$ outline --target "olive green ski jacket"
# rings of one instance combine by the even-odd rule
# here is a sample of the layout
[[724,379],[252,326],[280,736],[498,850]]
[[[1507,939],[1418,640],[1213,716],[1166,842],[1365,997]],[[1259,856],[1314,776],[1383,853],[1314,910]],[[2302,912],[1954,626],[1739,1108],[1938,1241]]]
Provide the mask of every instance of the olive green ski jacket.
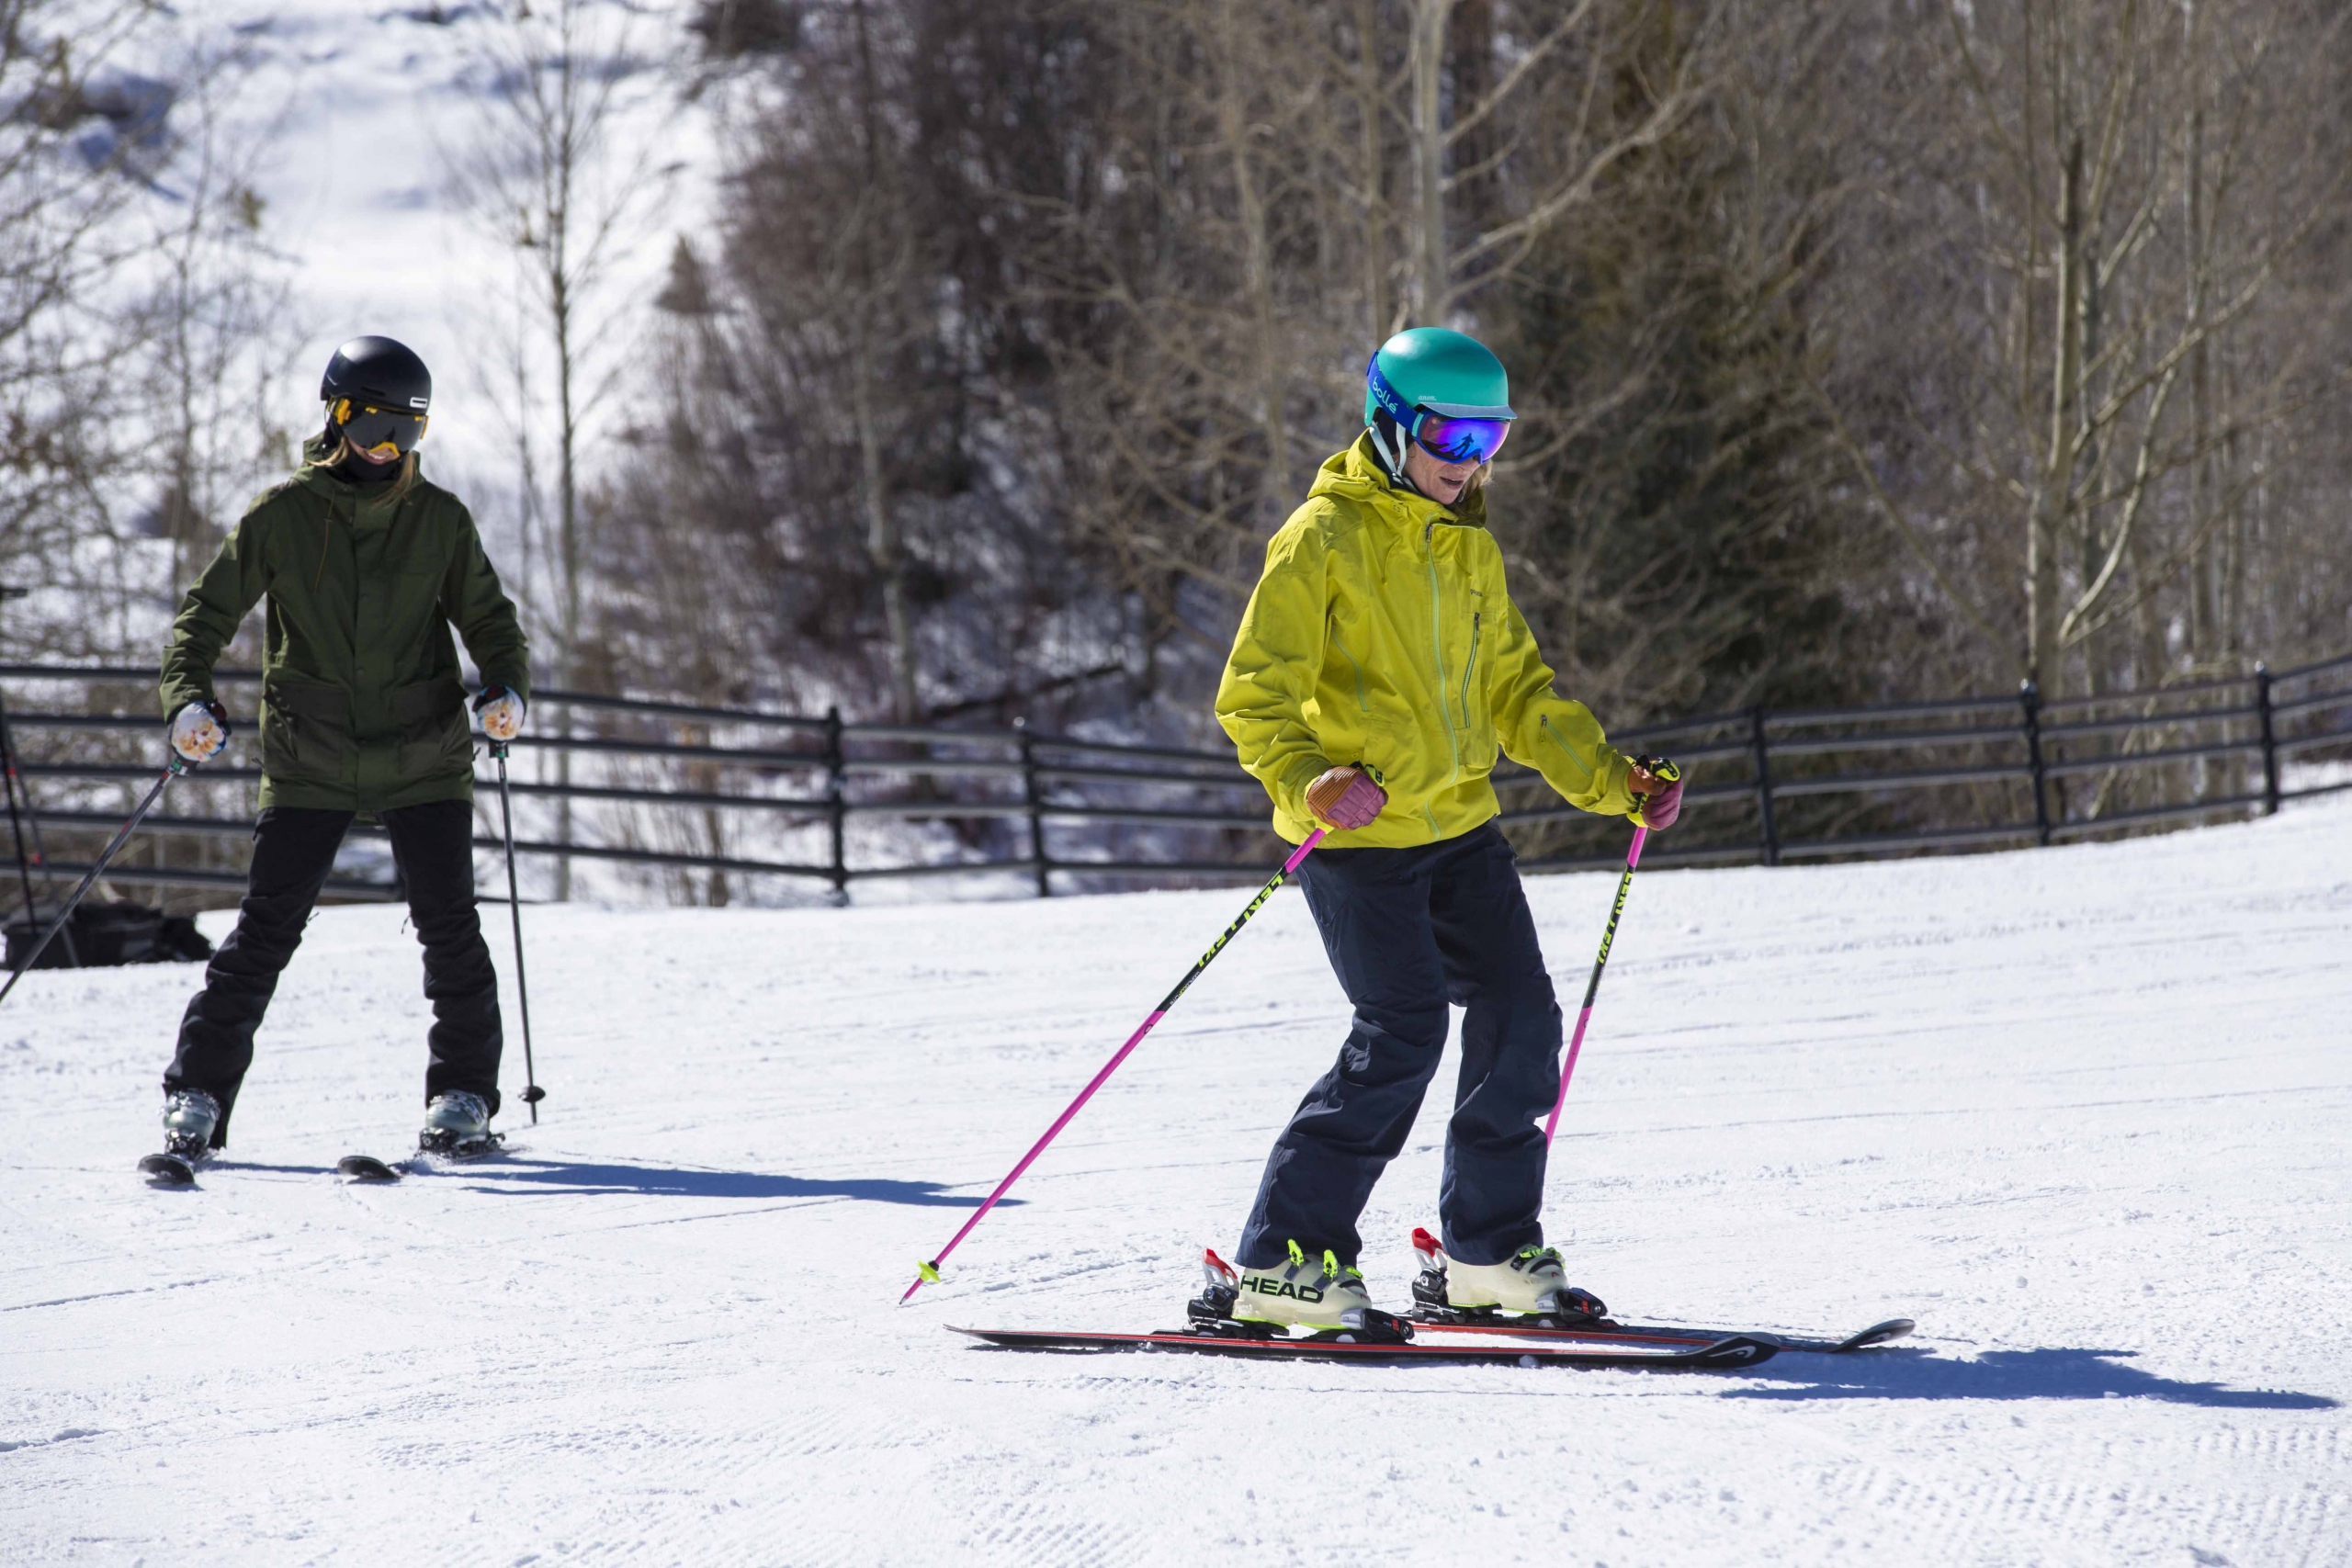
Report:
[[323,466],[324,442],[316,436],[304,446],[304,468],[254,500],[182,603],[162,660],[161,698],[167,716],[191,701],[213,701],[212,668],[249,609],[266,594],[260,805],[376,812],[434,801],[471,798],[473,740],[451,627],[453,622],[486,682],[528,695],[527,641],[465,506],[448,492],[420,479],[398,501],[378,500],[394,486],[355,487]]

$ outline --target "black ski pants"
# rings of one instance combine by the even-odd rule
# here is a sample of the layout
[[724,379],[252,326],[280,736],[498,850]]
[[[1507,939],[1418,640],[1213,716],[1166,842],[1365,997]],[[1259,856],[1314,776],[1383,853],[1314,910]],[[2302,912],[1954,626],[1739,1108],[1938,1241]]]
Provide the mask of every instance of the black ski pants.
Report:
[[1242,1267],[1269,1268],[1283,1261],[1293,1238],[1311,1257],[1329,1250],[1351,1266],[1363,1248],[1356,1224],[1378,1176],[1403,1146],[1442,1055],[1453,1003],[1465,1008],[1455,1109],[1448,1125],[1439,1210],[1447,1254],[1469,1264],[1494,1264],[1543,1241],[1540,1216],[1547,1151],[1540,1123],[1556,1099],[1563,1021],[1509,842],[1493,823],[1428,847],[1318,851],[1301,863],[1300,882],[1337,976],[1353,1006],[1352,1027],[1332,1068],[1309,1090],[1272,1149],[1236,1255]]
[[[351,811],[271,807],[256,820],[248,884],[236,928],[209,961],[204,987],[187,1008],[164,1089],[204,1089],[220,1101],[223,1114],[211,1141],[224,1146],[230,1111],[254,1055],[254,1038],[282,972],[295,950],[354,815]],[[405,887],[413,928],[424,950],[424,994],[434,1005],[424,1095],[466,1090],[481,1096],[495,1112],[503,1037],[494,969],[480,928],[473,881],[471,804],[450,799],[381,812]]]

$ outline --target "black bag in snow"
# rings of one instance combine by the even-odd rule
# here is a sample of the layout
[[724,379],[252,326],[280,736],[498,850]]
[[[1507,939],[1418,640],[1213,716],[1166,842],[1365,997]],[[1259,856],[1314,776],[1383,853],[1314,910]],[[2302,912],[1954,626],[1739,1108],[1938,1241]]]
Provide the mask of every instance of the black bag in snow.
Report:
[[[209,960],[214,947],[198,932],[192,917],[169,915],[126,899],[107,904],[86,900],[76,908],[66,926],[40,954],[35,968],[92,967],[157,962]],[[6,965],[12,973],[52,917],[37,924],[20,919],[6,927]]]

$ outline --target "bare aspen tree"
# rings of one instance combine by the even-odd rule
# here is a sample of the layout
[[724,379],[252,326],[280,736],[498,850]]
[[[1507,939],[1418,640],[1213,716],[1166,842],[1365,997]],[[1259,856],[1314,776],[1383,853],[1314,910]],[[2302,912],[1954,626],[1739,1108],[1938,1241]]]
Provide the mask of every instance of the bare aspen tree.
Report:
[[[552,449],[552,614],[541,617],[554,642],[550,685],[576,686],[587,673],[584,643],[592,543],[586,536],[581,447],[612,386],[626,306],[608,295],[613,265],[639,235],[636,225],[657,197],[650,138],[628,148],[615,142],[635,14],[625,7],[585,0],[514,0],[475,37],[473,66],[491,88],[467,143],[450,152],[455,187],[484,231],[512,251],[523,305],[502,376],[518,401],[510,412],[521,454],[518,477],[526,523],[537,515],[539,480],[529,449],[537,431],[547,431]],[[556,804],[558,840],[569,841],[572,824],[571,800],[564,795]],[[571,897],[571,859],[558,856],[553,897]],[[543,410],[533,393],[542,366],[553,406]],[[569,749],[558,750],[557,782],[571,782]],[[572,732],[568,712],[559,721],[560,737]]]
[[857,76],[856,101],[862,176],[841,230],[845,237],[851,404],[859,459],[860,492],[867,525],[867,548],[881,583],[888,640],[893,716],[899,724],[913,724],[921,717],[913,621],[907,592],[908,559],[888,477],[880,409],[885,355],[897,344],[887,340],[905,330],[888,307],[906,289],[913,250],[906,221],[907,198],[895,159],[886,149],[883,104],[867,0],[851,0],[852,25]]
[[[2217,21],[2218,0],[2161,6],[2136,0],[2028,0],[1999,10],[1947,0],[1939,52],[1914,35],[1911,60],[1942,99],[1936,138],[1889,156],[1895,173],[1875,223],[1896,236],[1879,269],[1854,265],[1839,281],[1849,320],[1827,324],[1849,343],[1888,289],[1949,303],[1908,317],[1918,341],[1899,355],[1918,368],[1902,434],[1881,423],[1882,453],[1911,446],[1925,465],[1910,499],[1881,498],[1917,544],[1920,533],[1901,510],[1922,506],[1948,516],[1935,575],[1975,625],[1995,629],[1968,602],[2001,604],[2000,562],[2015,562],[2014,642],[1980,649],[1996,667],[2004,653],[2052,694],[2077,682],[2097,690],[2120,660],[2136,685],[2154,685],[2179,669],[2222,669],[2243,633],[2222,627],[2230,523],[2246,491],[2218,467],[2239,441],[2307,405],[2312,355],[2266,333],[2267,299],[2285,270],[2298,268],[2345,186],[2295,128],[2296,106],[2317,83],[2290,57],[2324,58],[2340,20],[2248,5]],[[2211,365],[2262,344],[2264,357],[2227,417],[2216,419]],[[2232,131],[2221,148],[2208,144],[2207,116],[2223,104]],[[1849,436],[1848,453],[1874,485],[1883,462]],[[2184,637],[2177,660],[2164,629],[2175,611]],[[1883,380],[1849,389],[1885,406]],[[1983,565],[1958,574],[1944,560],[1973,556]],[[2123,646],[2099,640],[2118,625],[2132,632]]]
[[[1667,73],[1644,94],[1639,113],[1612,117],[1598,86],[1620,55],[1611,43],[1612,9],[1595,0],[1579,0],[1557,9],[1534,5],[1514,8],[1520,19],[1544,29],[1523,44],[1492,88],[1476,96],[1455,92],[1450,116],[1443,114],[1448,25],[1461,0],[1406,0],[1411,17],[1411,160],[1415,174],[1415,314],[1422,324],[1442,324],[1463,305],[1483,277],[1521,265],[1552,229],[1591,200],[1608,171],[1640,150],[1657,145],[1707,98],[1711,51],[1699,48],[1668,48],[1655,57]],[[1564,79],[1563,61],[1573,52],[1582,54],[1582,93],[1552,93],[1529,133],[1571,154],[1542,161],[1540,176],[1523,179],[1508,212],[1453,244],[1448,233],[1447,206],[1475,171],[1453,164],[1473,133],[1508,114],[1525,88]],[[1702,6],[1681,26],[1703,36],[1713,30],[1713,7]],[[1650,23],[1636,15],[1630,30],[1678,23]],[[1658,16],[1672,17],[1674,7],[1658,7]]]
[[245,63],[234,51],[216,52],[200,39],[179,63],[185,87],[175,107],[174,172],[180,200],[164,209],[171,222],[155,230],[147,249],[161,276],[131,314],[153,359],[157,426],[170,442],[157,525],[172,547],[165,594],[193,580],[244,503],[294,456],[295,434],[276,421],[272,407],[301,332],[293,315],[289,268],[271,249],[264,233],[266,205],[255,188],[254,166],[283,121],[232,130],[225,116],[243,85]]
[[151,6],[136,3],[85,7],[27,2],[0,17],[0,573],[14,584],[51,584],[83,590],[91,601],[60,622],[38,621],[40,604],[17,604],[5,621],[6,635],[53,649],[118,653],[128,633],[114,519],[120,499],[110,484],[125,457],[110,405],[113,369],[138,342],[115,318],[143,238],[122,222],[155,153],[141,140],[162,132],[149,118],[169,106],[130,103],[97,91],[95,85],[118,52],[144,37],[153,20]]

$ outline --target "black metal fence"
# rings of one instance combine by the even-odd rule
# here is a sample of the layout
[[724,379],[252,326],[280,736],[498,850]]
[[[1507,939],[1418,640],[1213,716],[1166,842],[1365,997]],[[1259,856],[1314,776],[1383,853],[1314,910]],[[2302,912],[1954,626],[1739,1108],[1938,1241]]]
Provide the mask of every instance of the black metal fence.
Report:
[[[553,691],[536,694],[531,732],[516,741],[517,849],[541,865],[560,858],[693,903],[774,898],[776,883],[818,886],[842,899],[856,884],[929,877],[1019,876],[1035,892],[1258,877],[1278,854],[1262,792],[1225,750],[1146,746],[1026,730],[910,727]],[[1654,848],[1645,863],[1763,863],[2052,842],[2276,809],[2284,801],[2352,787],[2352,655],[2290,670],[2166,688],[2044,701],[2030,685],[2013,694],[1823,710],[1749,709],[1611,731],[1619,746],[1674,755],[1688,778],[1685,824]],[[30,807],[17,829],[34,876],[74,877],[160,767],[151,670],[7,665],[9,731]],[[184,779],[109,879],[222,893],[240,887],[258,778],[248,724],[224,758]],[[1622,853],[1622,831],[1557,801],[1532,773],[1507,765],[1497,775],[1505,822],[1531,871],[1601,866]],[[392,897],[391,879],[356,863],[340,867],[327,892],[346,899]],[[494,786],[482,780],[480,848],[495,850]],[[251,685],[256,672],[221,671],[223,685]]]
[[[1812,860],[2055,842],[2277,809],[2283,801],[2352,788],[2352,764],[2336,779],[2312,764],[2352,759],[2352,655],[2293,668],[2162,688],[2046,700],[2029,682],[2011,694],[1817,710],[1749,708],[1623,732],[1623,739],[1669,753],[1685,766],[1691,837],[1679,830],[1656,857],[1663,863]],[[1505,813],[1507,821],[1528,823],[1577,816],[1558,802]],[[1590,856],[1571,855],[1558,864],[1593,864]]]

